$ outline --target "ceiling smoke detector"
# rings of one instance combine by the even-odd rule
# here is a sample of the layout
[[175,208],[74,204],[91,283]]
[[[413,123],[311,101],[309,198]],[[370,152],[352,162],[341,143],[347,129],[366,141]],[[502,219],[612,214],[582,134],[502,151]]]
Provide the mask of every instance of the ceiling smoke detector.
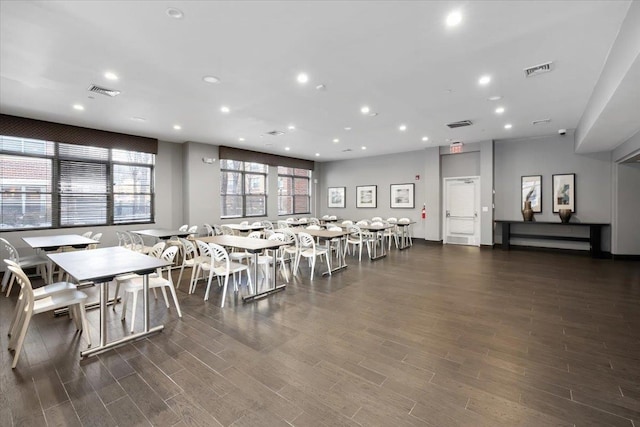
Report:
[[276,136],[284,135],[284,132],[276,130],[274,130],[272,131],[266,132],[267,135]]
[[92,84],[88,89],[90,92],[94,92],[100,94],[111,97],[115,97],[121,93],[121,91],[109,89]]
[[456,128],[469,126],[473,124],[472,121],[468,120],[462,120],[464,121],[452,122],[445,125],[452,129]]
[[525,77],[530,77],[545,73],[550,72],[552,67],[552,61],[549,61],[549,62],[534,66],[530,67],[524,69]]

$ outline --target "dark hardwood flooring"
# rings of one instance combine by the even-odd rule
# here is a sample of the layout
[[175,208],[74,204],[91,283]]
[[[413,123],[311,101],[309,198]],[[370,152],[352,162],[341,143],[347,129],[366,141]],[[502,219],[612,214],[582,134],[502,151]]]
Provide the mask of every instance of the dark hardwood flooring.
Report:
[[[31,326],[19,365],[11,370],[6,331],[17,294],[0,298],[0,426],[37,425],[132,426],[136,425],[201,426],[573,426],[640,426],[640,262],[597,260],[585,256],[541,252],[486,250],[468,247],[426,245],[418,242],[408,251],[392,250],[388,258],[375,262],[348,257],[349,269],[330,278],[308,279],[308,268],[282,292],[249,304],[231,300],[224,309],[219,308],[220,292],[214,292],[209,302],[203,302],[204,286],[199,284],[196,295],[186,295],[188,277],[178,291],[184,317],[180,319],[159,300],[152,302],[152,324],[163,321],[166,330],[152,337],[79,362],[79,352],[86,344],[67,317],[37,316]],[[112,336],[125,334],[129,324],[120,322],[120,304],[108,320]],[[98,311],[87,313],[97,342]]]

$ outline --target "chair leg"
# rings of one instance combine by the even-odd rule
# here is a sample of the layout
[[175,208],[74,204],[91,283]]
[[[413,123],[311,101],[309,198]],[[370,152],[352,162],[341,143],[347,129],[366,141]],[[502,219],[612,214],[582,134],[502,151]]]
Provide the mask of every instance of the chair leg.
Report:
[[211,283],[214,272],[211,268],[208,280],[204,298],[204,301],[206,301],[209,299]]
[[15,276],[13,273],[9,274],[9,276],[6,276],[6,271],[5,273],[5,277],[10,277],[8,287],[6,293],[6,297],[9,297],[12,289],[13,284],[15,280]]
[[122,305],[121,320],[124,321],[126,316],[127,304],[129,298],[128,293],[125,292],[125,293],[122,298]]
[[225,277],[223,288],[223,292],[221,302],[221,308],[223,308],[225,303],[227,290],[229,277],[229,276],[228,272],[227,275]]
[[137,309],[137,298],[139,291],[134,291],[132,297],[132,306],[131,323],[130,332],[132,333],[134,332],[135,320]]
[[13,316],[9,328],[8,336],[11,337],[14,332],[14,327],[19,318],[20,314],[21,314],[22,304],[24,296],[21,292],[16,303],[14,310]]
[[86,313],[84,304],[80,303],[82,304],[78,304],[77,311],[78,311],[80,316],[79,316],[81,320],[82,332],[88,343],[89,348],[92,345],[90,329],[86,318]]
[[166,307],[168,308],[170,307],[166,292],[165,288],[164,286],[160,288],[162,294],[165,302]]
[[[112,306],[112,310],[115,311],[116,309],[116,305],[119,293],[120,283],[120,281],[114,279],[116,283],[116,285],[114,297],[114,302]],[[124,313],[124,308],[123,311]]]
[[16,341],[14,357],[12,364],[12,370],[17,366],[18,361],[24,341],[26,334],[31,318],[32,313],[27,313],[25,318],[20,329],[18,337]]
[[176,309],[177,313],[179,318],[182,318],[182,315],[180,307],[175,290],[175,289],[172,284],[170,287],[169,285],[169,289],[172,295]]
[[0,293],[1,292],[4,293],[6,289],[9,279],[9,277],[13,275],[12,271],[6,270],[3,276]]
[[176,288],[179,288],[181,283],[181,280],[183,273],[185,265],[183,261],[183,263],[181,267],[177,283]]
[[316,262],[316,257],[314,256],[313,258],[309,258],[309,260],[311,263],[311,274],[310,279],[312,280],[314,276],[314,270]]
[[332,274],[331,269],[330,257],[330,253],[328,251],[325,255],[326,260],[328,269],[328,273],[331,277]]

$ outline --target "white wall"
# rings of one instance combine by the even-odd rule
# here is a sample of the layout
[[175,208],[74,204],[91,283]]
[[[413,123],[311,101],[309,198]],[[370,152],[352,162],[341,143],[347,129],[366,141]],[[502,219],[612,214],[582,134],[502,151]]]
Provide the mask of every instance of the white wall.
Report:
[[611,252],[616,255],[640,255],[640,163],[622,163],[614,165],[614,171],[613,175],[614,183],[614,197],[615,203],[613,212],[612,248]]

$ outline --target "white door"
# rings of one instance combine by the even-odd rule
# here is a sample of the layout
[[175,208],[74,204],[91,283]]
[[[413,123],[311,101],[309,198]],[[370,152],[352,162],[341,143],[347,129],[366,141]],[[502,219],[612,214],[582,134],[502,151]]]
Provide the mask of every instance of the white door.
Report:
[[460,178],[445,178],[443,194],[444,200],[444,216],[443,220],[444,228],[444,238],[443,240],[445,244],[460,244],[465,245],[480,246],[480,219],[479,215],[480,207],[480,177],[462,177]]

